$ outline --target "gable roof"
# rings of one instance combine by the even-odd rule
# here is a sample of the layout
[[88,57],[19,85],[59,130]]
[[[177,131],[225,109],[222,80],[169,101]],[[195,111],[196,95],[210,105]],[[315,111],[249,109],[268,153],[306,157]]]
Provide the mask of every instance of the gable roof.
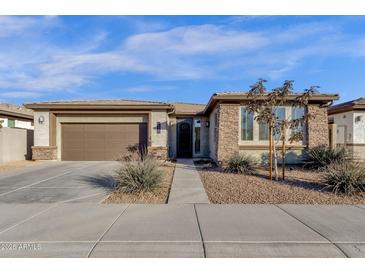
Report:
[[13,117],[17,117],[22,118],[29,119],[33,120],[33,111],[24,107],[15,105],[13,104],[0,103],[0,115],[4,115]]
[[26,107],[32,109],[171,109],[174,107],[167,103],[154,101],[132,100],[122,99],[114,99],[110,100],[79,100],[57,101],[39,102],[29,103],[25,104]]
[[[213,94],[205,108],[204,113],[210,112],[214,106],[217,102],[225,101],[232,102],[242,102],[250,100],[248,96],[249,92],[240,91],[234,92],[236,91],[225,91],[223,92],[218,92]],[[317,93],[319,94],[314,94],[310,97],[309,101],[312,103],[321,103],[319,104],[327,103],[331,103],[335,100],[339,100],[339,95],[334,93]],[[297,97],[303,93],[293,93],[288,96],[288,101],[294,100]]]
[[195,115],[202,114],[206,106],[206,104],[198,104],[179,102],[172,102],[171,104],[175,107],[174,114],[179,115]]
[[328,113],[329,115],[333,114],[346,112],[356,110],[365,110],[365,98],[362,97],[351,101],[350,101],[335,105],[329,108]]
[[[78,109],[82,110],[89,109],[123,109],[127,110],[150,109],[160,109],[171,110],[176,115],[203,115],[210,112],[211,110],[218,101],[233,101],[238,103],[240,102],[249,100],[248,96],[248,92],[219,92],[212,95],[208,103],[209,104],[199,104],[180,102],[173,102],[169,103],[156,101],[134,100],[124,99],[100,100],[78,100],[58,101],[38,102],[25,104],[26,107],[34,110],[65,109]],[[314,103],[328,103],[339,98],[338,94],[327,94],[321,93],[311,96],[310,101]],[[301,93],[294,93],[289,96],[289,100],[294,100]]]

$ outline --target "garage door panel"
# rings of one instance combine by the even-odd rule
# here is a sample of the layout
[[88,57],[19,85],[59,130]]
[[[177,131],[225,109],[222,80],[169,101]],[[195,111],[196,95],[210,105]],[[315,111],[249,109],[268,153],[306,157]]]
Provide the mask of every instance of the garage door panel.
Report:
[[96,138],[85,138],[84,143],[85,147],[89,149],[87,150],[104,150],[105,148],[105,140],[104,135],[103,137],[98,139]]
[[66,160],[79,159],[77,160],[81,161],[85,160],[84,149],[68,149],[63,151],[62,158]]
[[147,144],[147,124],[142,123],[140,124],[62,124],[62,160],[115,160],[126,155],[128,152],[128,147],[133,146],[145,147]]
[[105,154],[104,150],[100,151],[95,150],[91,151],[85,151],[85,160],[90,161],[101,161],[106,160],[105,155]]

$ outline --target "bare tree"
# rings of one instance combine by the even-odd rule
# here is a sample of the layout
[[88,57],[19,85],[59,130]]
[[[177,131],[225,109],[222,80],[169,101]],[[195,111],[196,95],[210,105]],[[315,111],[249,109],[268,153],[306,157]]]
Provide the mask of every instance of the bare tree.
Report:
[[[255,84],[251,86],[248,94],[249,102],[247,107],[249,111],[255,114],[255,120],[261,125],[267,125],[269,133],[269,166],[270,180],[272,180],[273,160],[274,157],[274,171],[275,179],[278,180],[277,156],[277,152],[275,139],[282,142],[282,149],[281,153],[282,161],[282,178],[285,179],[286,159],[286,149],[287,141],[290,143],[304,139],[303,129],[309,119],[314,118],[307,111],[303,111],[303,115],[300,117],[278,117],[277,111],[278,107],[290,105],[294,107],[303,108],[307,107],[310,98],[313,94],[318,92],[317,90],[318,86],[313,86],[308,89],[305,89],[303,93],[293,93],[293,81],[289,80],[286,80],[281,87],[272,89],[269,93],[264,85],[267,81],[263,79],[259,79]],[[288,129],[290,129],[290,136],[288,139]]]

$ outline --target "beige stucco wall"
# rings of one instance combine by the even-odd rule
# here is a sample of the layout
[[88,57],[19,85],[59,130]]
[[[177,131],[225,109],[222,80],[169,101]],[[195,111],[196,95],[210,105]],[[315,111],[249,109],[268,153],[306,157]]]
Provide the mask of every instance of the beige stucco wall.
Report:
[[[353,117],[354,122],[353,127],[353,143],[356,144],[365,144],[365,111],[355,111]],[[356,121],[357,119],[358,116],[360,120],[361,121]]]
[[[252,156],[258,163],[267,164],[268,162],[268,157],[269,153],[268,149],[244,149],[240,148],[240,153],[241,153]],[[299,149],[295,148],[296,149],[288,149],[286,153],[286,163],[289,164],[298,164],[302,162],[303,158],[303,149]],[[279,149],[277,150],[278,156],[278,162],[280,165],[281,161],[281,150]]]
[[[49,112],[40,112],[36,111],[35,113],[34,111],[34,145],[37,146],[49,146],[50,142],[49,141],[50,138],[49,133]],[[41,125],[38,120],[39,120],[40,115],[44,117],[44,121]]]
[[33,130],[12,128],[7,128],[3,127],[5,128],[0,128],[0,163],[4,163],[13,161],[26,160],[31,159],[31,147],[33,144]]
[[[168,145],[168,116],[166,111],[152,111],[151,114],[151,146],[154,147],[167,147]],[[157,122],[161,122],[161,131],[158,135],[157,130]]]
[[[365,111],[350,111],[342,113],[335,114],[330,116],[337,128],[336,135],[337,145],[341,146],[342,145],[346,144],[346,147],[351,156],[356,160],[365,161]],[[341,133],[337,133],[342,128],[346,128],[345,141]],[[360,117],[360,121],[356,121],[358,116]]]
[[[346,138],[345,143],[356,144],[365,144],[365,111],[349,111],[347,112],[330,115],[331,119],[333,119],[334,124],[338,127],[346,127]],[[338,143],[342,144],[344,143],[342,139],[338,137]],[[356,121],[357,117],[360,117],[360,121]],[[336,136],[339,137],[341,136]]]
[[333,120],[334,124],[338,125],[337,126],[337,130],[336,132],[343,130],[344,127],[345,129],[346,135],[345,137],[340,135],[341,134],[337,134],[336,138],[338,144],[351,143],[353,143],[354,139],[354,114],[352,111],[348,112],[347,112],[335,114],[330,116]]
[[57,155],[57,159],[61,160],[62,130],[61,124],[64,123],[137,123],[148,122],[148,119],[147,115],[133,116],[128,116],[125,115],[121,116],[56,116],[56,137]]

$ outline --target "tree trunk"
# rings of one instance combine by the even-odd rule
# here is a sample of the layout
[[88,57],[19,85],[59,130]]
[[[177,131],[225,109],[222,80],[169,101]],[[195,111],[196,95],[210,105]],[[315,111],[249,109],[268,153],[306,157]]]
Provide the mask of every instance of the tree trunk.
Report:
[[272,133],[272,128],[273,127],[269,126],[269,173],[270,181],[272,181],[272,167],[273,169],[272,162],[273,147],[272,144],[273,146]]
[[275,179],[277,182],[278,178],[278,166],[277,157],[277,153],[275,141],[274,139],[273,146],[274,162],[274,173]]
[[282,134],[283,134],[282,139],[282,179],[284,182],[285,178],[286,164],[286,157],[285,159],[286,153],[286,127],[287,126],[283,125]]

